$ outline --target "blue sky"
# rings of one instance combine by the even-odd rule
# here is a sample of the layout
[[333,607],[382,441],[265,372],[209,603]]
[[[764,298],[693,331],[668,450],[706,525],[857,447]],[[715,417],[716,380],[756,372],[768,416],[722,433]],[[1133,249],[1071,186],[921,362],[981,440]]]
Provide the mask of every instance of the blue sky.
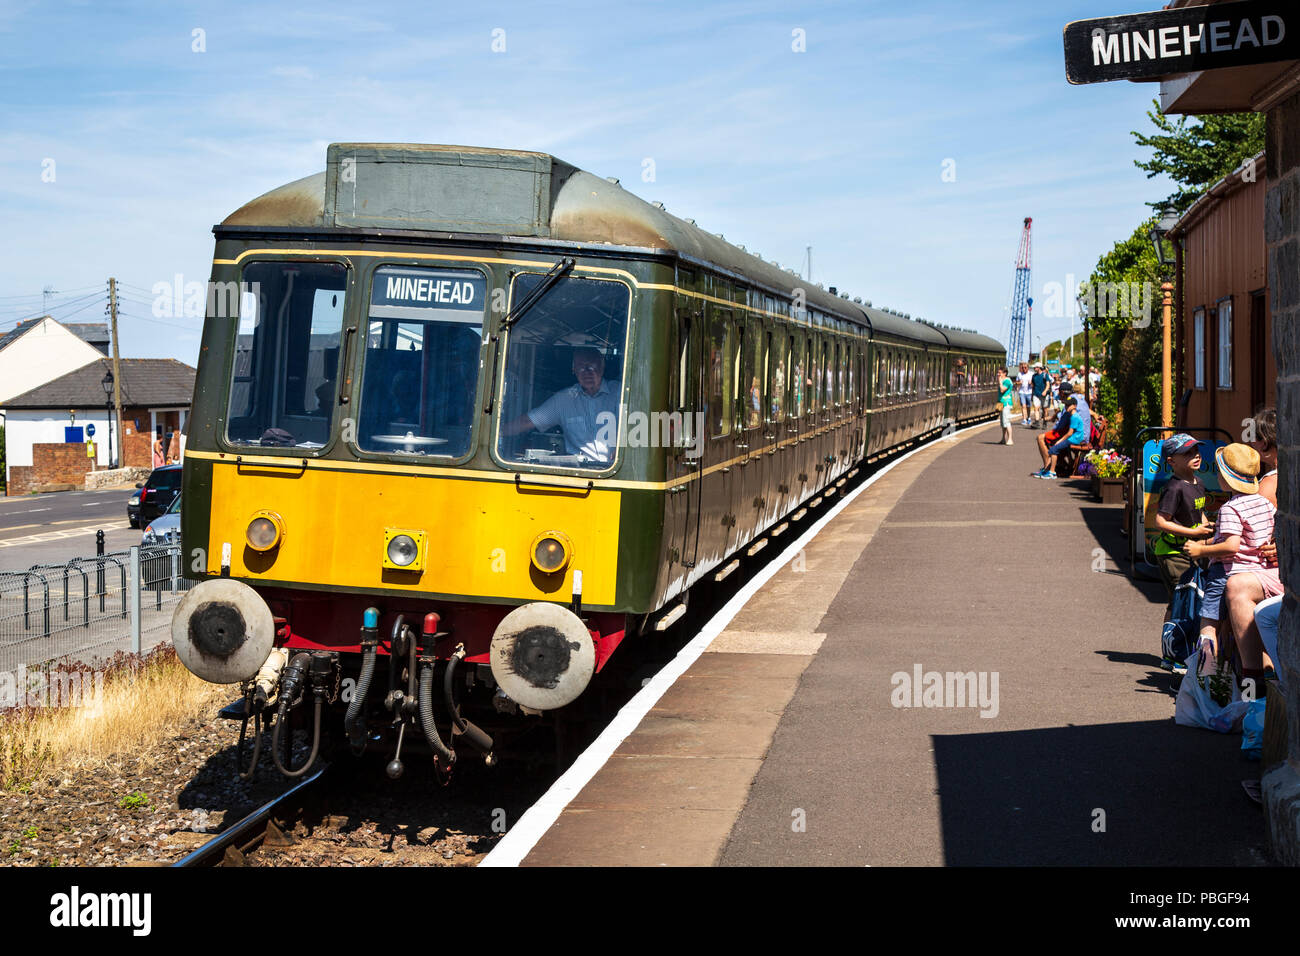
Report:
[[[1061,34],[1067,21],[1161,6],[1091,2],[734,2],[458,4],[422,3],[27,3],[0,0],[0,210],[5,226],[0,268],[0,332],[42,308],[41,290],[52,285],[51,312],[72,321],[99,321],[107,276],[126,282],[120,331],[124,356],[197,359],[198,320],[155,316],[151,308],[155,283],[207,281],[214,223],[262,192],[324,168],[326,144],[337,141],[436,142],[545,150],[600,175],[617,177],[633,192],[788,267],[801,268],[811,244],[813,279],[902,312],[1003,337],[1022,218],[1034,217],[1034,336],[1045,342],[1069,331],[1069,318],[1045,316],[1046,285],[1085,276],[1100,254],[1133,229],[1168,188],[1132,165],[1141,154],[1128,131],[1145,128],[1156,85],[1116,83],[1071,88],[1065,80]],[[492,51],[496,30],[504,31],[505,52]]]

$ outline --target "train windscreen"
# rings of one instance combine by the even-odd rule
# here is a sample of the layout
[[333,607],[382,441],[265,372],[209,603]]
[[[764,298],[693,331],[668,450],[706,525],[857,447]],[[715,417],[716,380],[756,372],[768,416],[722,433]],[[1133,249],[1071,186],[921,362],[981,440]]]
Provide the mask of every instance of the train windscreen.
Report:
[[[604,471],[615,463],[621,426],[621,399],[630,294],[627,287],[617,281],[564,277],[542,295],[508,332],[498,456],[504,461],[547,467]],[[522,274],[513,283],[512,302],[521,302],[544,281],[541,274]]]
[[487,278],[479,271],[386,266],[375,270],[366,330],[357,439],[360,450],[379,453],[460,458],[470,452],[487,290]]
[[336,383],[348,268],[341,263],[257,261],[245,266],[227,415],[227,441],[237,445],[318,449],[329,440],[338,403]]

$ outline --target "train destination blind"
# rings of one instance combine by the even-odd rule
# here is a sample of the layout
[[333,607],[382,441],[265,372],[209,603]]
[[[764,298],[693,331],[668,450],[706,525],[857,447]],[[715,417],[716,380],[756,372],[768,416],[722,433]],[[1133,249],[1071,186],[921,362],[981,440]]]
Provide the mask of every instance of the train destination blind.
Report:
[[415,269],[384,267],[376,271],[372,287],[371,316],[377,318],[431,318],[436,317],[442,320],[461,321],[477,324],[482,320],[486,297],[486,278],[480,273],[471,271]]
[[1210,69],[1300,59],[1300,14],[1294,0],[1244,0],[1238,2],[1075,21],[1064,27],[1064,45],[1067,80],[1074,85],[1123,79],[1150,79]]

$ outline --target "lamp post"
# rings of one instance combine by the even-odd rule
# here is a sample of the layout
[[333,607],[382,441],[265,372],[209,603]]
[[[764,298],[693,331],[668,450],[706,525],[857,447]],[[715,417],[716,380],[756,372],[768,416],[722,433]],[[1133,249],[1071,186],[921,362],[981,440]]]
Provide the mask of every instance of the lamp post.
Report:
[[[1166,281],[1161,284],[1162,298],[1162,425],[1169,428],[1173,425],[1171,360],[1172,346],[1172,284]],[[1177,211],[1173,206],[1166,206],[1162,211],[1161,219],[1153,225],[1149,234],[1163,274],[1167,276],[1176,262],[1176,254],[1173,242],[1166,237],[1177,223],[1179,218]]]
[[106,408],[108,419],[108,426],[109,448],[108,463],[110,468],[116,468],[116,462],[114,458],[113,435],[112,400],[114,386],[114,376],[110,369],[101,381],[106,397]]

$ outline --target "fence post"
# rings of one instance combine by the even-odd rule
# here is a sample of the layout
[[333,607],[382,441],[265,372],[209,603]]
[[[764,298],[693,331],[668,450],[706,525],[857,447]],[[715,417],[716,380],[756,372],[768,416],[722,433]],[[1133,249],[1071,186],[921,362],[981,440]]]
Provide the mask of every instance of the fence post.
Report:
[[170,582],[172,595],[177,593],[178,586],[180,559],[180,543],[178,539],[174,539],[169,543],[171,546],[171,569]]
[[[105,597],[106,597],[104,564],[101,560],[97,565],[97,573],[96,582],[99,599],[99,610],[102,614],[105,610]],[[96,535],[96,555],[102,557],[105,552],[105,535],[103,530],[97,530]]]
[[138,655],[141,651],[141,589],[142,585],[141,574],[140,549],[139,545],[132,545],[129,550],[129,581],[128,586],[130,605],[130,613],[131,651]]

